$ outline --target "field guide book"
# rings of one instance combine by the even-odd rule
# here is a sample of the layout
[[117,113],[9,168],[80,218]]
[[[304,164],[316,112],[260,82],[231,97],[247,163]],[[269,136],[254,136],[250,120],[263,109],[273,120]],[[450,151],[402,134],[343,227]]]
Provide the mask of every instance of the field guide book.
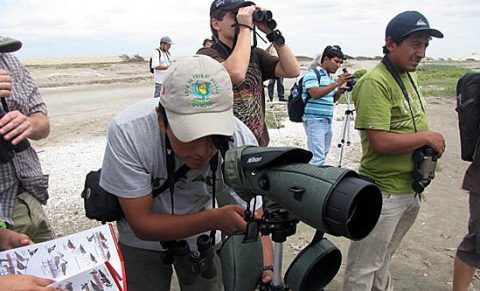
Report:
[[126,285],[123,261],[117,242],[112,224],[106,224],[101,226],[45,242],[40,243],[0,252],[0,275],[13,274],[26,274],[51,279],[57,281],[50,287],[59,287],[64,290],[109,291],[126,291]]

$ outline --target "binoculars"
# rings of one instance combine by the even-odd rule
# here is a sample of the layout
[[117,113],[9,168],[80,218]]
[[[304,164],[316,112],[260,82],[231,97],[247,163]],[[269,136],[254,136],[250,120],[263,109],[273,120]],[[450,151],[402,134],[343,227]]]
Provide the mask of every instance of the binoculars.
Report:
[[[23,151],[27,149],[30,145],[29,141],[26,139],[23,140],[19,143],[15,145],[12,144],[11,141],[5,140],[2,135],[1,137],[0,135],[0,164],[3,164],[8,162],[12,160],[14,156],[14,153],[18,153]],[[4,117],[6,113],[1,107],[0,109],[0,119]]]
[[435,176],[435,170],[438,158],[438,153],[430,147],[424,146],[414,151],[413,155],[414,167],[412,174],[414,181],[412,185],[413,190],[417,193],[422,193],[427,186],[428,186]]
[[265,22],[269,29],[273,30],[276,28],[277,24],[275,20],[273,19],[273,15],[271,11],[269,10],[264,10],[256,9],[252,15],[254,21],[261,22]]
[[177,274],[186,285],[192,285],[195,281],[198,275],[200,275],[205,279],[211,279],[218,275],[214,259],[215,252],[213,239],[209,235],[203,234],[197,237],[197,250],[190,250],[190,248],[187,241],[183,240],[179,240],[169,245],[174,248],[172,249],[174,262],[181,266],[177,269]]

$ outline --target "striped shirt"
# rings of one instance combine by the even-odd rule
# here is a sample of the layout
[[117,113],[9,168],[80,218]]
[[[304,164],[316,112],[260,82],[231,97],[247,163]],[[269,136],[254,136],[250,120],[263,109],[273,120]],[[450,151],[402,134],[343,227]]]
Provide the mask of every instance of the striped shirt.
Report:
[[[3,210],[0,214],[0,219],[11,224],[13,223],[12,219],[15,199],[18,194],[25,191],[29,192],[43,204],[45,204],[48,198],[48,175],[43,175],[39,159],[35,150],[31,146],[25,150],[19,153],[15,153],[11,161],[4,163],[0,163],[0,200]],[[11,96],[6,99],[9,111],[19,110],[24,115],[28,116],[34,113],[42,113],[47,115],[47,108],[29,72],[18,60],[13,54],[4,53],[0,53],[0,69],[8,71],[12,79],[12,89]],[[1,152],[6,150],[0,147]]]
[[[326,95],[318,99],[310,98],[306,104],[303,119],[303,121],[323,119],[324,118],[331,120],[333,116],[334,104],[334,96],[336,89],[330,92]],[[332,76],[319,66],[316,66],[320,76],[320,83],[314,70],[310,70],[303,78],[302,87],[303,85],[302,96],[305,101],[307,95],[308,89],[318,87],[325,87],[331,85],[334,81]]]

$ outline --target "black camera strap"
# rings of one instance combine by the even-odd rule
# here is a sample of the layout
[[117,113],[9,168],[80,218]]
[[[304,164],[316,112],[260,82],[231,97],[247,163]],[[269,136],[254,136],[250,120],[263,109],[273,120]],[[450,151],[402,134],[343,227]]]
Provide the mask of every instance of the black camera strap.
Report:
[[[313,70],[317,78],[317,80],[320,88],[321,77],[319,72],[320,71],[316,69],[318,68],[313,68]],[[306,103],[311,99],[309,98],[312,98],[309,92],[308,91],[307,89],[306,92],[306,98],[304,104],[306,107]],[[303,80],[302,82],[302,87],[303,85]]]
[[[385,55],[382,60],[382,62],[390,73],[396,82],[399,86],[409,107],[409,109],[412,120],[414,127],[415,132],[418,132],[414,116],[412,107],[408,93],[407,89],[406,89],[405,85],[401,79],[398,72],[393,65],[389,58]],[[410,74],[407,71],[407,74],[412,85],[415,91],[419,101],[421,107],[423,112],[425,112],[425,110],[422,102],[417,88]]]
[[[406,88],[397,71],[391,62],[391,60],[385,55],[382,60],[382,62],[400,87],[405,98],[408,104],[410,113],[414,127],[415,132],[418,132],[416,124],[414,117],[412,106]],[[425,109],[421,100],[419,92],[410,74],[407,71],[407,74],[412,85],[418,98],[422,110],[425,114]],[[415,194],[419,196],[420,201],[422,198],[421,193],[424,189],[419,190],[414,188]],[[416,162],[415,167],[416,168],[420,167]],[[429,184],[425,185],[420,184],[424,188]],[[414,184],[418,182],[417,180]]]
[[1,97],[0,100],[1,98],[1,102],[3,109],[3,111],[8,112],[9,112],[8,106],[4,97]]
[[[175,182],[184,177],[186,173],[191,169],[185,164],[176,171],[174,173],[175,165],[175,155],[174,153],[167,135],[165,135],[165,150],[166,158],[167,176],[167,180],[159,187],[153,190],[153,196],[154,198],[164,191],[169,188],[170,192],[171,206],[171,214],[174,215],[175,214],[174,207],[174,192]],[[218,161],[219,157],[218,152],[211,158],[209,163],[211,171],[212,195],[212,209],[215,208],[216,202],[216,173],[218,169]],[[212,239],[213,244],[215,240],[215,230],[210,231],[210,236]]]
[[[210,168],[212,173],[211,173],[212,193],[212,208],[213,210],[216,206],[216,174],[218,167],[218,161],[219,157],[218,154],[218,150],[217,152],[210,160]],[[213,246],[215,243],[216,230],[211,230],[210,232],[210,236],[212,244]]]
[[[169,139],[165,134],[166,141],[165,142],[165,150],[167,162],[167,180],[160,186],[153,189],[152,194],[154,198],[164,191],[168,188],[170,189],[172,204],[173,205],[173,198],[174,186],[175,182],[186,175],[190,168],[185,164],[176,171],[174,173],[175,165],[175,160],[173,150],[171,149],[171,145]],[[172,207],[172,215],[173,213],[173,206]]]
[[[165,147],[166,159],[167,177],[167,181],[160,187],[166,189],[164,188],[168,187],[170,191],[171,205],[171,214],[174,215],[174,185],[176,181],[174,176],[175,164],[175,160],[174,153],[172,149],[171,144],[167,135],[165,133]],[[159,190],[157,196],[160,192],[161,193]]]

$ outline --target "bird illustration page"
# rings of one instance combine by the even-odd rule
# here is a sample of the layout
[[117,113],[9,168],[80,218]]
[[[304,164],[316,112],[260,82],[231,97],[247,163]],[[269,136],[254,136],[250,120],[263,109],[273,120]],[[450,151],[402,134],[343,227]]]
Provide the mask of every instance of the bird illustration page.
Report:
[[53,286],[62,286],[64,290],[126,290],[125,274],[122,257],[120,253],[112,224],[106,224],[101,226],[49,241],[0,252],[0,275],[11,274],[28,274],[57,281]]

